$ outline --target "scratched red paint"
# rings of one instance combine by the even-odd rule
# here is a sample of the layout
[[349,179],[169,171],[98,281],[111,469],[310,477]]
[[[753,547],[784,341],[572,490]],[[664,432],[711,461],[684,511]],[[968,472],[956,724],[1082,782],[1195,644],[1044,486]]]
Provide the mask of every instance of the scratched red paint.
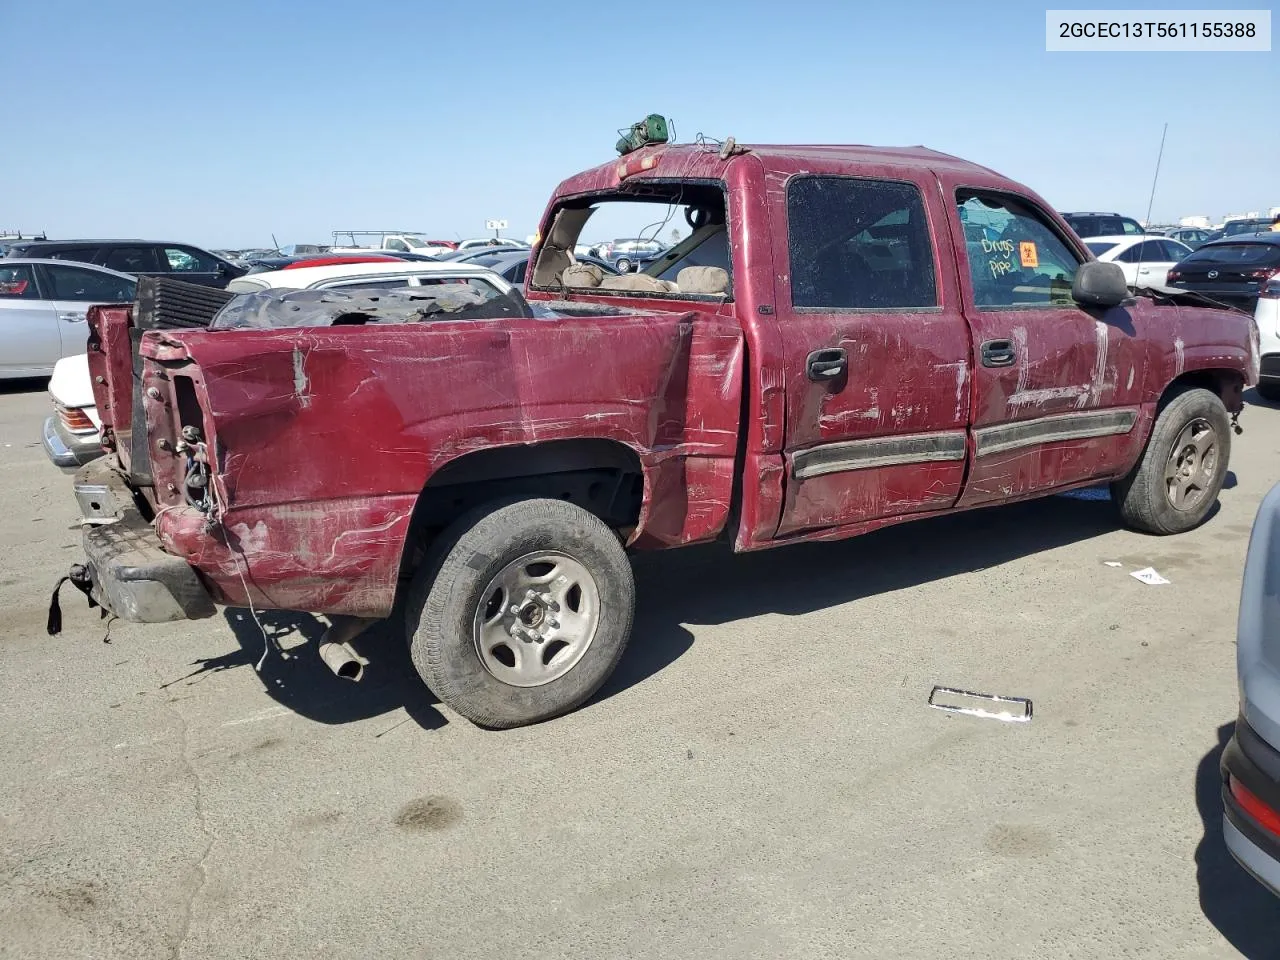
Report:
[[[724,184],[731,252],[734,300],[718,304],[574,290],[572,300],[624,309],[628,315],[257,331],[154,331],[143,336],[143,385],[161,393],[145,404],[160,535],[167,548],[192,562],[222,602],[366,615],[384,615],[391,607],[411,513],[421,491],[438,469],[472,452],[563,439],[598,438],[623,444],[638,456],[646,479],[641,515],[629,542],[638,550],[709,540],[728,530],[737,550],[853,535],[910,518],[1024,498],[1122,476],[1140,456],[1162,392],[1178,378],[1205,372],[1233,410],[1240,407],[1240,386],[1257,378],[1246,319],[1238,313],[1138,301],[1105,314],[1078,309],[983,312],[974,309],[953,195],[961,187],[1012,193],[1045,213],[1084,260],[1089,254],[1039,196],[987,169],[920,148],[760,147],[722,161],[715,149],[655,147],[563,182],[541,221],[544,238],[565,199],[619,191],[621,180],[693,179]],[[785,195],[787,179],[799,173],[889,178],[919,185],[932,235],[939,306],[926,313],[796,309],[791,304]],[[796,454],[822,445],[941,431],[968,437],[964,460],[869,467],[797,480],[791,468]],[[178,461],[156,445],[176,440],[174,376],[192,377],[216,460],[215,481],[226,511],[219,529],[179,499]],[[1138,422],[1126,435],[1051,443],[977,458],[972,430],[1055,414],[1132,409]],[[131,391],[127,311],[110,307],[91,317],[100,347],[89,355],[99,407],[118,438],[128,429]],[[843,383],[809,381],[804,366],[808,352],[838,345],[849,351],[850,373]],[[997,370],[974,364],[978,343],[1003,337],[1018,344],[1018,364]],[[530,300],[564,299],[564,290],[530,288]]]

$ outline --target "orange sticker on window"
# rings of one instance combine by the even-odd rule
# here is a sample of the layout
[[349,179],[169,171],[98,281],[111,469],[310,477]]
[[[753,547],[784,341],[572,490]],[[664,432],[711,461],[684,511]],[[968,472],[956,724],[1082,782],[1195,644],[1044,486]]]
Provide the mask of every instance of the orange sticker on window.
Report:
[[1021,265],[1025,268],[1034,268],[1038,267],[1038,254],[1035,242],[1019,242],[1019,252]]

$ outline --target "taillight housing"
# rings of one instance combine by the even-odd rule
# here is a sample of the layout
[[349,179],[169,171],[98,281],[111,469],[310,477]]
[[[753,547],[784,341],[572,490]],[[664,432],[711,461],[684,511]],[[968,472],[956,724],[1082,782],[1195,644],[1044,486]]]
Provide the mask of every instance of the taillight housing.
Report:
[[1260,297],[1272,299],[1280,299],[1280,269],[1277,269],[1264,276],[1262,284],[1259,293]]
[[1246,787],[1233,775],[1228,775],[1228,787],[1233,797],[1243,810],[1266,831],[1280,837],[1280,813],[1273,809]]
[[1182,274],[1178,269],[1174,268],[1167,271],[1166,283],[1171,284],[1181,279]]
[[82,408],[67,407],[56,403],[57,412],[64,427],[72,433],[84,433],[91,432],[97,429],[92,420]]

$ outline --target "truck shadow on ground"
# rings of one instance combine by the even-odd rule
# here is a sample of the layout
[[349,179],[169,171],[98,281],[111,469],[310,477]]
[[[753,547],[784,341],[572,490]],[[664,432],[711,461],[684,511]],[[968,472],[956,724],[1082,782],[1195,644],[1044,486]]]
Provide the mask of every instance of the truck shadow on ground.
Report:
[[694,642],[685,624],[720,624],[771,612],[797,616],[827,607],[981,570],[1052,548],[1093,538],[1121,528],[1105,489],[1089,489],[1076,494],[902,524],[844,541],[804,544],[750,554],[736,554],[721,544],[636,556],[637,600],[635,627],[626,656],[596,699],[605,699],[650,676],[682,655]]
[[[592,702],[599,703],[664,670],[691,648],[695,637],[687,625],[720,624],[768,613],[798,616],[831,606],[989,568],[1042,551],[1104,535],[1121,527],[1104,488],[1058,497],[903,524],[844,541],[804,544],[759,553],[735,554],[726,543],[634,556],[637,589],[636,620],[626,656]],[[273,645],[260,675],[267,693],[281,704],[318,723],[337,724],[366,719],[402,708],[424,729],[436,729],[447,722],[415,670],[393,620],[376,625],[353,643],[371,661],[358,684],[334,677],[314,653],[326,623],[311,614],[262,610],[257,614]],[[188,682],[208,672],[256,664],[263,651],[264,636],[248,610],[232,608],[223,613],[241,648],[221,657],[197,662]],[[1234,475],[1228,475],[1227,489],[1234,485]]]
[[1243,397],[1246,404],[1267,408],[1280,409],[1280,403],[1273,402],[1264,398],[1257,392],[1256,388],[1249,388],[1244,392]]
[[257,621],[248,609],[226,608],[223,614],[240,647],[227,655],[198,662],[192,676],[246,665],[252,670],[262,656],[264,643],[270,645],[259,676],[268,695],[282,705],[311,720],[326,724],[340,724],[374,717],[402,708],[422,729],[440,729],[447,720],[434,706],[438,702],[418,677],[404,641],[394,635],[396,621],[382,621],[369,629],[352,643],[370,661],[359,683],[336,677],[314,651],[328,624],[311,614],[288,611],[257,611]]
[[1197,806],[1203,822],[1204,835],[1195,852],[1200,906],[1205,916],[1238,951],[1251,960],[1270,960],[1280,954],[1277,938],[1280,930],[1280,901],[1249,875],[1232,858],[1223,840],[1220,758],[1234,730],[1234,721],[1218,728],[1218,743],[1201,761],[1197,769],[1195,788]]

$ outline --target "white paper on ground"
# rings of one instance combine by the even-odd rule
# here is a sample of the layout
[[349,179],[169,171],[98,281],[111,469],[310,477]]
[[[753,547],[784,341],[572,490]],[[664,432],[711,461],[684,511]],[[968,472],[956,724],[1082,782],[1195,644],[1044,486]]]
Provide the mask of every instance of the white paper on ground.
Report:
[[1104,561],[1104,564],[1109,567],[1119,568],[1123,566],[1122,562],[1114,561]]
[[1162,576],[1153,567],[1148,567],[1130,573],[1130,576],[1150,585],[1170,584],[1170,581]]

